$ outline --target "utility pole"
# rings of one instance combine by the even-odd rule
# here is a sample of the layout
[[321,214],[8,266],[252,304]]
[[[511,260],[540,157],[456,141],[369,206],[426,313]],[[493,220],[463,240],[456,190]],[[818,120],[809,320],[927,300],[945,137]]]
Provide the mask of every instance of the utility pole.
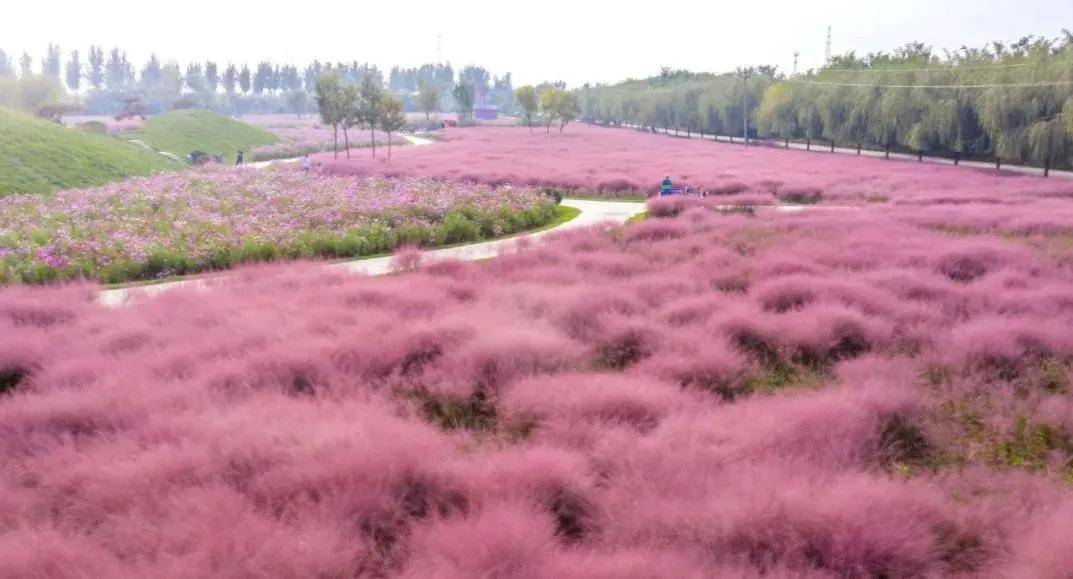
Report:
[[742,77],[742,104],[743,126],[743,142],[747,147],[749,143],[748,128],[748,116],[747,101],[748,97],[747,86],[749,71],[748,67],[743,67],[740,69]]
[[796,51],[793,54],[794,58],[793,63],[793,76],[795,77],[797,76],[798,68],[798,61],[800,54],[800,52]]
[[832,42],[832,29],[830,24],[827,29],[826,41],[825,52],[825,64],[829,64],[831,60],[832,54],[832,50],[831,46]]

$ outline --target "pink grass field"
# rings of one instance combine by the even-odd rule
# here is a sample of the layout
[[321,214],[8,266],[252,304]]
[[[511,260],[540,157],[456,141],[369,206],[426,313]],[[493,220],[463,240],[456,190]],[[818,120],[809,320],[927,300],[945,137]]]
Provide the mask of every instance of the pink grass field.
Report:
[[627,193],[654,192],[666,174],[678,183],[716,194],[749,198],[751,202],[819,193],[824,202],[848,204],[889,201],[923,203],[1003,198],[1012,201],[1019,197],[1073,193],[1073,181],[1061,179],[1046,180],[1002,172],[837,155],[717,143],[644,133],[629,129],[614,129],[572,124],[560,135],[554,129],[549,137],[538,126],[532,134],[525,127],[486,127],[445,130],[445,144],[400,149],[391,162],[360,157],[350,161],[324,161],[329,172],[411,175],[498,184],[507,183],[553,187],[612,196]]
[[[117,310],[96,306],[90,286],[3,289],[0,293],[0,571],[2,577],[649,577],[1066,577],[1073,566],[1073,401],[1069,379],[1073,357],[1073,272],[1052,252],[1069,233],[1040,225],[1070,202],[1058,196],[1017,204],[995,192],[992,201],[959,206],[877,205],[796,213],[726,214],[680,199],[652,207],[657,217],[615,231],[581,230],[482,264],[449,262],[420,267],[410,249],[400,259],[407,272],[379,279],[352,277],[311,265],[245,267],[213,291],[178,290]],[[746,181],[746,166],[776,174],[762,159],[789,159],[785,175],[831,162],[815,155],[730,150],[609,130],[593,137],[712,152],[710,162]],[[976,182],[1040,189],[1055,183],[863,161],[864,168],[887,167],[880,181],[963,178],[970,186],[942,190],[950,198],[981,195]],[[440,145],[400,153],[396,166],[413,166],[456,155]],[[532,137],[533,146],[551,150],[574,137]],[[468,151],[496,128],[459,136]],[[848,177],[831,173],[808,178],[833,182]],[[907,185],[896,196],[915,198]]]

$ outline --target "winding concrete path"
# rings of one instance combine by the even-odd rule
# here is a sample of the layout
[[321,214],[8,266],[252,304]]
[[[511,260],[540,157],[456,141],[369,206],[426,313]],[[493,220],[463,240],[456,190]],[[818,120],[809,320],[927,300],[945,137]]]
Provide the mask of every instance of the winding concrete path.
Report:
[[[519,240],[535,241],[553,232],[601,224],[616,225],[623,223],[631,217],[645,211],[645,204],[637,202],[599,201],[564,199],[562,205],[578,209],[582,212],[574,219],[550,229],[498,240],[433,250],[423,252],[423,263],[452,259],[472,261],[495,257],[501,254],[516,250]],[[98,302],[108,307],[120,307],[133,298],[149,297],[181,287],[207,289],[226,281],[229,275],[220,274],[152,285],[138,286],[99,291]],[[340,269],[355,274],[375,276],[391,273],[393,256],[385,256],[329,264],[324,267]]]
[[[291,158],[273,159],[248,163],[245,165],[258,169],[262,169],[274,164],[288,164],[300,162],[304,158],[300,156]],[[416,146],[426,146],[436,143],[432,140],[405,133],[398,134],[410,144]]]

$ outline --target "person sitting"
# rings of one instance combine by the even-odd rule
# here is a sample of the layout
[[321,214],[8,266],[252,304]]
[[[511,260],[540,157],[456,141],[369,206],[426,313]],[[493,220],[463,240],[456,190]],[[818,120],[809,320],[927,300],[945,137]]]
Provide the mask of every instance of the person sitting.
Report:
[[673,188],[671,179],[669,175],[665,177],[660,186],[660,196],[671,195]]

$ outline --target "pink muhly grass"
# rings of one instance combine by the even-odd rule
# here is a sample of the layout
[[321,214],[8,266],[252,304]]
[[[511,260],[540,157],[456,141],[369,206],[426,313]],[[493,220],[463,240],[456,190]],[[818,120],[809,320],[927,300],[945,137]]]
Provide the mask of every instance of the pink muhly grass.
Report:
[[422,258],[422,253],[419,247],[407,245],[395,249],[393,253],[391,265],[391,270],[396,273],[414,272],[421,266]]
[[[1042,226],[1028,236],[1013,236],[970,201],[958,205],[985,233],[938,227],[958,214],[928,210],[927,222],[914,219],[918,204],[794,213],[724,214],[702,206],[621,230],[585,229],[552,236],[486,263],[439,262],[380,278],[353,276],[309,264],[248,266],[198,288],[181,288],[113,310],[99,307],[86,286],[0,290],[0,370],[15,368],[0,396],[0,576],[53,576],[75,569],[99,576],[249,575],[322,576],[860,577],[1060,575],[1065,570],[1073,428],[1070,274]],[[1002,204],[1026,223],[1062,202],[1031,181],[970,175],[963,191],[946,168],[915,172],[893,167],[862,186],[863,171],[779,177],[788,186],[823,186],[824,200],[852,201],[875,187],[906,199],[1005,196],[1024,183],[1024,202]],[[673,171],[712,183],[741,182],[768,196],[741,167],[755,167],[757,181],[832,167],[803,154],[737,150],[738,165]],[[460,145],[480,137],[496,147],[499,135],[459,132]],[[564,138],[525,146],[581,148]],[[564,177],[585,181],[600,175],[583,172]],[[774,159],[791,159],[778,170],[765,168]]]

